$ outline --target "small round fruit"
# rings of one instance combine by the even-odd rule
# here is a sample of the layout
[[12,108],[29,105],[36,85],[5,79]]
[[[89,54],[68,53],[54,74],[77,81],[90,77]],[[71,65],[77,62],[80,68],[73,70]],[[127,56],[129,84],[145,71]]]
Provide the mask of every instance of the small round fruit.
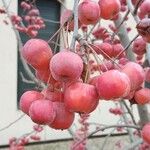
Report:
[[19,104],[20,105],[20,109],[25,113],[28,115],[29,115],[29,110],[30,106],[32,103],[33,102],[39,99],[45,98],[44,97],[44,95],[37,91],[27,91],[21,96]]
[[146,43],[143,39],[142,37],[137,39],[133,42],[133,52],[138,55],[142,55],[146,53]]
[[38,69],[43,70],[48,69],[49,65],[49,62],[52,56],[52,51],[47,42],[41,39],[31,39],[27,41],[23,47],[23,48],[21,52],[22,55],[27,62],[28,63],[36,69]]
[[50,127],[56,129],[68,129],[72,124],[74,120],[75,114],[72,112],[68,111],[64,104],[65,103],[59,102],[54,102],[53,105],[56,112],[56,116],[54,120],[51,124],[49,124]]
[[99,76],[99,78],[97,80],[96,88],[98,93],[100,97],[101,98],[107,100],[115,99],[124,97],[128,95],[129,94],[131,85],[130,86],[130,81],[127,75],[126,74],[121,72],[117,70],[111,70],[109,71],[108,71]]
[[90,0],[84,0],[83,2],[79,4],[78,11],[79,15],[79,19],[81,23],[87,25],[92,24],[96,24],[98,21],[100,17],[100,8],[98,3],[94,1]]
[[142,129],[141,133],[143,140],[149,144],[150,144],[150,123],[148,123],[145,125],[144,126]]
[[64,82],[78,79],[81,75],[83,70],[83,62],[81,58],[76,54],[74,52],[66,51],[62,51],[58,53],[53,56],[50,62],[50,70],[52,75],[55,80],[60,81],[64,81]]
[[143,88],[135,92],[134,98],[137,103],[142,105],[146,104],[150,102],[150,89],[148,88]]
[[52,102],[49,100],[43,99],[39,99],[41,100],[34,101],[31,105],[29,111],[29,116],[31,117],[32,121],[38,124],[49,124],[53,122],[56,116],[56,113],[53,106],[53,102]]
[[99,4],[101,11],[101,17],[104,19],[108,20],[109,19],[113,19],[119,12],[121,8],[121,4],[119,0],[99,0]]
[[143,69],[139,64],[132,62],[128,62],[127,64],[123,66],[122,72],[123,72],[129,77],[131,84],[131,91],[133,91],[139,88],[141,85],[143,83],[145,74]]
[[65,89],[64,98],[64,102],[67,109],[74,112],[85,113],[89,113],[93,111],[94,111],[98,104],[98,95],[96,91],[95,86],[79,82],[77,82],[70,85],[70,86]]

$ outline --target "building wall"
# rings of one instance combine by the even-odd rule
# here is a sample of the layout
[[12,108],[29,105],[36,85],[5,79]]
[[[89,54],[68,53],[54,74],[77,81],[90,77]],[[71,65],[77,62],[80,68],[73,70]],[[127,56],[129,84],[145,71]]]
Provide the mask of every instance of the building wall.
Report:
[[[8,125],[19,117],[23,114],[20,110],[17,109],[17,43],[15,35],[11,25],[8,18],[4,15],[0,15],[0,120],[0,128],[2,128],[7,125]],[[23,134],[30,132],[32,129],[33,123],[28,116],[25,116],[16,123],[5,130],[4,131],[0,131],[0,145],[7,144],[10,137],[19,137]],[[109,113],[108,109],[114,105],[114,103],[110,102],[101,101],[96,111],[95,111],[91,114],[89,122],[93,123],[110,124],[115,124],[119,121],[119,117],[115,117],[111,114]],[[60,131],[54,130],[46,126],[44,130],[41,134],[42,140],[48,140],[57,139],[70,138],[70,135],[68,131]],[[9,7],[9,11],[16,13],[17,11],[17,0],[11,0],[10,6]],[[65,4],[68,8],[72,8],[73,4],[73,0],[65,0]],[[76,117],[75,124],[71,127],[74,131],[78,125],[78,115],[76,115]],[[138,117],[136,107],[133,109],[136,116],[137,121]],[[9,24],[10,25],[5,25],[3,21],[4,19],[8,20]],[[103,24],[107,26],[108,24],[109,23],[103,22]],[[3,5],[1,0],[0,1],[0,7]],[[93,130],[94,128],[95,127],[91,126],[90,130]],[[130,38],[134,37],[132,33]],[[135,25],[134,21],[133,23],[132,21],[133,26]],[[106,133],[110,131],[111,130],[104,132]],[[9,0],[5,2],[9,2]]]

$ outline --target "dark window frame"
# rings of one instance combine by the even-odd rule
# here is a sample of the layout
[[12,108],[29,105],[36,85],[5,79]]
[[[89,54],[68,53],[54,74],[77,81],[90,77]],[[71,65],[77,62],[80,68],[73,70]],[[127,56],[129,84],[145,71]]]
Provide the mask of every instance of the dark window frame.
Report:
[[[44,19],[48,19],[53,20],[57,22],[59,22],[61,10],[61,6],[60,3],[55,0],[37,0],[36,3],[37,8],[40,10],[40,14]],[[17,58],[18,62],[17,71],[17,106],[18,106],[20,98],[23,93],[28,90],[36,89],[37,85],[30,83],[26,83],[22,81],[21,72],[25,78],[25,79],[30,80],[30,79],[26,72],[25,71],[21,61],[19,52],[18,50],[18,54]],[[35,38],[40,38],[45,40],[47,41],[58,29],[60,25],[59,26],[59,23],[46,22],[45,20],[46,27],[45,29],[41,29],[39,32],[38,36]],[[20,33],[21,41],[22,39],[23,44],[29,39],[31,39],[28,36],[23,33]],[[22,0],[18,0],[18,13],[19,15],[23,14],[22,10],[19,6]],[[52,49],[56,46],[54,44],[50,44],[50,46]],[[31,68],[33,67],[30,67],[33,73],[34,73],[34,69]],[[59,51],[59,47],[57,47],[57,51]],[[54,38],[54,41],[56,41],[56,38]],[[50,13],[47,12],[50,11]]]

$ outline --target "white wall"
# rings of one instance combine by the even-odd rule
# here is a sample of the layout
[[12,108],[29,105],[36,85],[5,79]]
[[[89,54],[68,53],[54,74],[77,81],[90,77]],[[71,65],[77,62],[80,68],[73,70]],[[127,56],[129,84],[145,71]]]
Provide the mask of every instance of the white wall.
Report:
[[[6,16],[0,14],[0,128],[1,128],[7,125],[22,115],[22,111],[21,113],[17,108],[17,43],[15,35],[10,24],[6,26],[3,22],[4,18],[8,20]],[[0,133],[0,145],[6,144],[8,143],[8,139],[13,136],[20,137],[22,134],[30,132],[32,129],[33,123],[28,116],[26,116],[23,118],[15,124],[7,129],[1,132]],[[100,104],[96,111],[92,113],[90,118],[90,122],[95,122],[105,124],[114,124],[118,121],[119,117],[114,117],[113,115],[109,113],[109,107],[113,105],[113,103],[112,102],[108,103],[109,102],[100,102]],[[42,135],[42,140],[51,139],[55,139],[66,138],[70,137],[69,133],[66,131],[58,131],[51,129],[47,127],[41,135]],[[17,0],[11,0],[11,4],[10,4],[9,8],[11,8],[11,11],[16,12],[17,8]],[[66,0],[66,4],[68,8],[72,8],[72,5],[73,1],[71,0]],[[0,8],[2,5],[2,0],[0,0]],[[78,119],[76,117],[76,124]],[[135,112],[137,114],[136,109]],[[74,129],[74,124],[73,127]],[[92,127],[91,130],[93,129]]]

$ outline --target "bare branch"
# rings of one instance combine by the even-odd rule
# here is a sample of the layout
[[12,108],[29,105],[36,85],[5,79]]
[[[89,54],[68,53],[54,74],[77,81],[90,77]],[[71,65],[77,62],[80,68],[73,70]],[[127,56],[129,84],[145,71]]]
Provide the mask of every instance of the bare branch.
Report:
[[74,10],[73,8],[74,16],[74,29],[73,36],[70,48],[73,52],[74,50],[72,49],[74,49],[77,36],[78,36],[78,4],[79,0],[74,0]]
[[133,12],[134,15],[136,15],[139,7],[142,1],[143,3],[143,0],[142,0],[138,0],[136,3],[135,8]]
[[25,78],[22,72],[20,72],[20,76],[21,76],[23,82],[31,84],[34,84],[34,82]]
[[137,126],[131,125],[109,125],[111,126],[107,126],[100,128],[99,128],[92,132],[87,136],[77,143],[76,142],[76,146],[75,144],[73,148],[74,149],[87,138],[88,138],[101,131],[107,130],[107,129],[120,127],[121,128],[125,127],[126,128],[130,128],[134,129],[141,130],[141,128]]
[[0,132],[6,130],[7,129],[16,123],[20,120],[26,115],[24,114],[23,113],[20,117],[15,120],[4,127],[0,129]]

